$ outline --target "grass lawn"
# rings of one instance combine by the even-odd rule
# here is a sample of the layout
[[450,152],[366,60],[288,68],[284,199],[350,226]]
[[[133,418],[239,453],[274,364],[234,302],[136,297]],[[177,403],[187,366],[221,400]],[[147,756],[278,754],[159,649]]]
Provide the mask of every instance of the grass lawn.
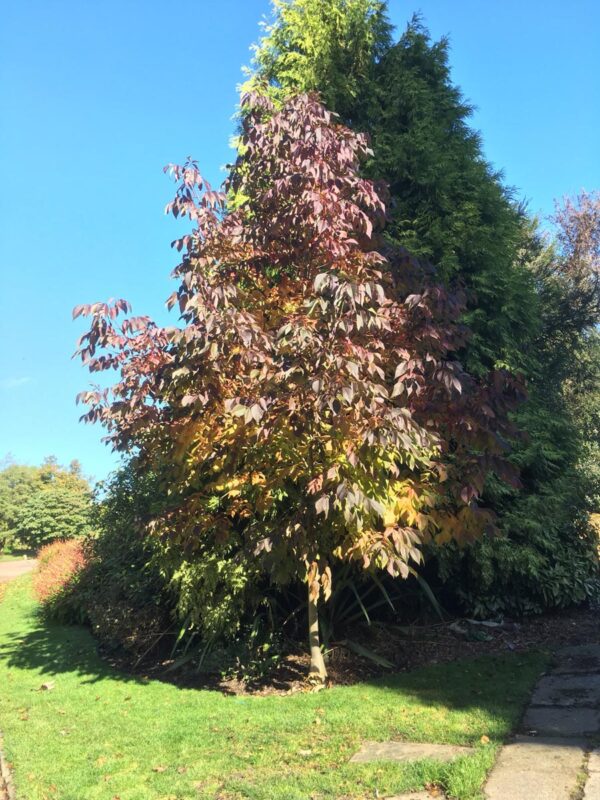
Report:
[[[0,721],[7,759],[13,764],[18,800],[257,800],[333,800],[381,797],[435,783],[460,800],[479,798],[485,774],[493,762],[497,747],[517,722],[533,684],[547,661],[543,654],[515,655],[442,665],[354,686],[282,696],[233,697],[210,691],[182,689],[156,681],[146,682],[114,672],[96,656],[93,640],[85,629],[42,625],[29,592],[29,577],[8,585],[0,609]],[[365,739],[391,739],[474,745],[474,754],[445,765],[428,760],[404,765],[384,762],[351,766],[347,761]],[[55,681],[51,691],[39,690],[42,683]]]

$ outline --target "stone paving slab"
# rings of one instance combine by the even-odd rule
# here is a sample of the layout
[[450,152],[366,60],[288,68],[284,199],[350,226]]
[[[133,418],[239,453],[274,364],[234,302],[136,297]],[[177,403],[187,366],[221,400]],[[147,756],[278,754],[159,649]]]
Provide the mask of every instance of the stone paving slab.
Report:
[[568,800],[577,783],[584,760],[586,743],[581,740],[557,738],[543,738],[520,736],[503,748],[498,758],[485,789],[485,797],[490,800]]
[[2,751],[3,744],[2,735],[0,732],[0,800],[16,800],[14,786],[8,765]]
[[590,774],[586,782],[584,790],[583,800],[600,800],[600,772],[595,772]]
[[529,733],[534,732],[541,735],[548,736],[579,737],[592,736],[600,733],[600,710],[586,707],[540,707],[530,706],[525,713],[522,726],[523,730]]
[[592,674],[600,672],[600,645],[583,645],[564,648],[556,653],[556,666],[553,671],[554,675],[573,673],[588,674]]
[[589,773],[600,772],[600,749],[595,749],[590,753],[589,757],[589,761],[587,767]]
[[531,700],[531,705],[544,706],[556,706],[563,707],[584,705],[589,706],[600,706],[600,674],[595,675],[573,674],[560,674],[542,677],[535,690]]
[[385,797],[384,800],[444,800],[444,795],[437,793],[439,794],[434,795],[427,791],[422,791],[420,792],[413,792],[389,797]]
[[407,761],[415,761],[425,759],[433,759],[441,761],[449,761],[457,757],[472,754],[473,748],[451,745],[392,741],[382,742],[365,741],[362,745],[360,750],[350,759],[350,763],[362,763],[380,760]]
[[584,791],[583,800],[600,800],[600,749],[596,749],[590,753],[587,768],[589,775],[585,785]]

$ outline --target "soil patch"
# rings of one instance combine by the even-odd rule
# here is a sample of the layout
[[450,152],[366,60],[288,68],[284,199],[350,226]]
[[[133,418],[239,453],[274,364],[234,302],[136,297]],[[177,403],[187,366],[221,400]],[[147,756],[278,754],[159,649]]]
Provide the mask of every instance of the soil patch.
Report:
[[[557,613],[493,624],[462,620],[426,625],[417,624],[404,626],[382,625],[365,626],[353,629],[353,639],[369,650],[388,660],[393,666],[393,672],[411,671],[425,665],[511,652],[524,652],[537,649],[553,651],[566,646],[600,643],[600,615],[586,607]],[[173,662],[166,660],[146,660],[133,669],[127,657],[104,654],[105,658],[119,669],[190,688],[209,688],[228,694],[285,694],[301,691],[315,691],[316,687],[306,681],[310,657],[296,644],[290,643],[288,654],[268,677],[251,682],[234,679],[225,680],[217,674],[199,673],[191,668],[166,672]],[[329,651],[329,685],[349,685],[391,672],[350,650],[342,643],[334,643]]]

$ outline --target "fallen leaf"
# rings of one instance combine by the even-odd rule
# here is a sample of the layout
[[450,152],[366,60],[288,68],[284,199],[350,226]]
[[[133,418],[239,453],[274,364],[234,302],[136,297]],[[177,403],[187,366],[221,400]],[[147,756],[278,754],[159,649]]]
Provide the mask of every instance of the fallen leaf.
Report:
[[153,772],[158,773],[164,773],[169,768],[165,766],[154,766],[152,769]]

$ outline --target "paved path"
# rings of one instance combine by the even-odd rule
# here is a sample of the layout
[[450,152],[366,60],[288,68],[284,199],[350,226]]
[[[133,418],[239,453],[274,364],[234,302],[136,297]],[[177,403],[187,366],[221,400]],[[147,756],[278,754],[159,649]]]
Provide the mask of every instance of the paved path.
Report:
[[538,683],[522,722],[522,734],[516,737],[503,748],[492,771],[485,790],[486,800],[568,800],[575,798],[586,800],[600,800],[600,751],[591,749],[600,736],[600,644],[566,648],[557,652],[555,668]]
[[[550,673],[542,677],[535,689],[524,717],[520,733],[503,747],[489,777],[485,790],[486,800],[600,800],[600,654],[600,644],[565,648],[555,653],[555,665]],[[379,760],[412,761],[427,757],[446,761],[469,752],[469,748],[397,742],[364,742],[360,751],[353,756],[352,763]],[[399,795],[386,800],[440,800],[440,793],[423,791]]]
[[13,579],[32,571],[37,565],[37,561],[33,559],[0,562],[0,583],[5,583]]

